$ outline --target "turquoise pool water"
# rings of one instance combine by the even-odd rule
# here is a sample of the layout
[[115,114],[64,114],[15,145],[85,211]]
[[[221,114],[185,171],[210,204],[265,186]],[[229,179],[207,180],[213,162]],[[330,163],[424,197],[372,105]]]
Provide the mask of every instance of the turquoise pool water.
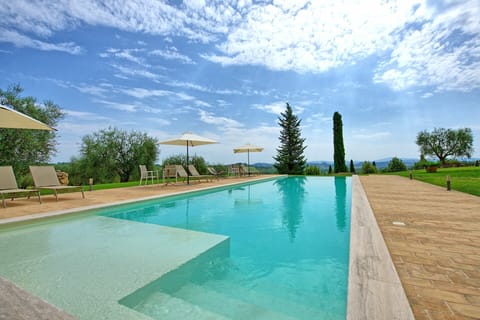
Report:
[[351,187],[350,178],[291,177],[135,203],[107,208],[77,215],[0,228],[0,275],[32,293],[82,319],[345,319],[347,288]]
[[169,313],[162,305],[166,294],[212,312],[233,319],[262,318],[260,319],[345,319],[348,276],[350,207],[351,192],[350,178],[289,177],[282,179],[235,187],[212,193],[205,193],[192,196],[181,196],[157,202],[147,206],[132,206],[123,212],[116,209],[103,211],[101,214],[109,217],[226,235],[230,237],[230,253],[223,252],[175,271],[133,294],[122,303],[155,319],[161,319]]

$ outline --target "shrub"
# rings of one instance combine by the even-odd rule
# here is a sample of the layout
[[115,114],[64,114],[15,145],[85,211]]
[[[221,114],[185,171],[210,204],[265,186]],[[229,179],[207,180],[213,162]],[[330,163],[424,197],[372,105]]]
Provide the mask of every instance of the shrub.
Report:
[[376,173],[377,171],[376,166],[374,166],[371,162],[367,161],[364,161],[362,165],[361,172],[361,173],[365,174]]
[[[168,165],[180,165],[184,166],[185,169],[187,169],[187,163],[186,154],[176,154],[178,155],[173,155],[163,160],[163,166]],[[203,157],[194,155],[194,156],[189,157],[189,164],[191,164],[195,166],[197,170],[200,174],[208,174],[207,166],[205,161]]]
[[320,175],[320,169],[316,166],[307,166],[305,170],[305,175],[311,175],[316,176]]
[[406,171],[407,169],[407,168],[403,161],[400,159],[396,157],[394,157],[388,164],[386,172],[393,172]]

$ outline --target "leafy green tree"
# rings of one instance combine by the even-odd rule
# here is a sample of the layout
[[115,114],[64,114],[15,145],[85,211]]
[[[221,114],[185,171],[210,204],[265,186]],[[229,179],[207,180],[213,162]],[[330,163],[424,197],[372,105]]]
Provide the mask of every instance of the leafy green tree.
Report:
[[386,172],[393,172],[406,171],[407,169],[407,167],[402,160],[394,156],[388,164]]
[[[163,166],[168,165],[182,165],[187,171],[188,173],[186,154],[176,154],[178,155],[174,155],[170,156],[163,160]],[[206,162],[203,157],[194,155],[194,156],[189,157],[189,164],[190,164],[194,165],[197,170],[200,174],[208,174],[208,171]]]
[[110,128],[101,130],[92,134],[84,136],[82,139],[80,165],[85,179],[93,177],[95,181],[100,183],[117,181],[124,182],[129,181],[130,177],[139,178],[139,165],[144,164],[149,168],[153,167],[156,160],[158,152],[156,139],[147,136],[147,134],[134,131],[129,133],[118,128]]
[[305,169],[305,175],[312,175],[317,176],[321,174],[320,170],[318,166],[307,166]]
[[335,173],[343,172],[347,172],[345,161],[345,153],[343,137],[343,129],[342,118],[339,112],[335,112],[333,116],[333,136],[334,142],[333,140],[334,146],[334,169]]
[[293,112],[291,107],[287,102],[285,112],[281,113],[280,115],[278,124],[282,127],[279,138],[281,146],[277,150],[277,156],[273,157],[276,162],[274,166],[280,174],[303,174],[306,166],[306,160],[304,156],[304,151],[306,147],[303,144],[305,139],[301,137],[301,132],[300,127],[301,121]]
[[416,140],[416,144],[419,146],[421,154],[428,156],[429,155],[437,157],[442,164],[443,165],[449,156],[458,157],[465,156],[469,159],[473,152],[473,137],[472,130],[469,128],[457,129],[459,130],[440,128],[436,128],[430,133],[425,130],[418,133]]
[[350,172],[352,173],[356,173],[354,163],[352,159],[350,161]]
[[376,173],[377,171],[377,170],[376,166],[372,165],[374,164],[368,161],[364,161],[362,165],[361,172],[361,173],[365,174]]
[[[28,166],[32,164],[41,164],[49,162],[50,158],[56,151],[56,145],[57,131],[19,129],[3,128],[0,131],[0,165],[12,165],[16,173],[21,176],[28,173]],[[34,97],[21,97],[23,90],[19,85],[14,85],[5,90],[0,89],[0,104],[4,105],[30,116],[53,127],[65,116],[60,107],[51,101],[45,101],[42,105],[38,104]]]

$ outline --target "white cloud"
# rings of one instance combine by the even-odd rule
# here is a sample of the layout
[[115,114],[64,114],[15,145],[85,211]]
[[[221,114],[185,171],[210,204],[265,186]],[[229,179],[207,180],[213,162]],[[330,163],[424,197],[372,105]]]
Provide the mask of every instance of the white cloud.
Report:
[[212,113],[207,112],[202,110],[199,110],[198,112],[200,116],[200,120],[206,124],[218,126],[221,130],[227,130],[231,128],[239,128],[243,127],[243,124],[233,119],[225,117],[220,117],[216,116]]
[[300,72],[322,72],[341,65],[353,63],[372,54],[392,47],[394,39],[391,34],[415,15],[414,9],[415,1],[395,1],[386,3],[382,1],[370,1],[367,6],[363,1],[306,1],[300,2],[276,1],[272,4],[253,6],[246,17],[228,33],[226,41],[218,46],[220,54],[204,54],[203,57],[211,61],[227,65],[263,65],[274,70],[294,70]]
[[[96,0],[67,1],[17,0],[3,3],[0,9],[2,20],[0,30],[0,41],[41,50],[52,50],[78,54],[82,52],[81,47],[72,42],[53,43],[36,39],[31,36],[49,38],[59,31],[71,30],[83,25],[103,26],[130,32],[158,35],[170,40],[179,37],[192,41],[216,44],[216,48],[199,56],[212,62],[224,65],[249,65],[264,66],[272,70],[320,73],[345,65],[352,65],[373,55],[388,57],[376,70],[374,82],[384,83],[396,90],[402,90],[412,87],[433,87],[433,91],[470,91],[480,88],[480,6],[477,0],[452,0],[441,2],[418,0],[325,1],[303,0],[296,1],[280,0],[265,1],[235,0],[190,0],[174,5],[168,2],[149,0],[140,2],[123,0],[104,3]],[[155,50],[151,53],[186,64],[195,63],[189,56],[179,52],[173,45],[163,50]],[[120,73],[115,75],[120,78],[135,76],[158,80],[158,76],[147,70],[132,69],[113,65]],[[138,57],[134,51],[115,49],[118,51],[104,52],[102,56],[114,56],[143,66],[145,58]]]
[[412,87],[435,87],[437,92],[448,91],[461,91],[468,92],[480,88],[480,25],[478,17],[480,16],[480,6],[477,1],[466,1],[458,2],[454,1],[449,4],[449,9],[432,17],[425,17],[425,21],[415,28],[407,30],[391,53],[389,60],[379,65],[374,78],[377,83],[385,83],[396,90],[403,90]]
[[64,109],[63,111],[65,112],[67,116],[72,117],[77,119],[86,120],[90,120],[88,121],[95,120],[105,120],[109,118],[104,116],[103,116],[95,114],[96,113],[79,111],[74,110]]
[[433,96],[433,93],[429,92],[425,93],[420,97],[425,99],[428,98],[429,98]]
[[284,102],[277,102],[272,104],[266,105],[254,105],[254,108],[260,110],[278,115],[285,111],[286,106]]
[[111,66],[121,72],[120,77],[126,78],[127,80],[129,76],[132,77],[141,77],[153,80],[156,80],[160,78],[160,76],[147,70],[134,68],[129,67],[116,64],[112,64]]
[[141,52],[145,51],[143,50],[145,49],[123,49],[109,48],[105,52],[98,54],[103,58],[109,58],[114,57],[122,59],[139,64],[140,65],[145,65],[144,59],[140,57],[135,56],[134,53]]
[[73,42],[54,43],[50,43],[30,38],[30,37],[21,34],[14,30],[8,30],[0,27],[0,42],[6,42],[11,43],[18,47],[26,47],[33,48],[38,50],[47,51],[59,51],[64,52],[75,55],[80,54],[83,52],[82,48]]
[[171,95],[173,94],[173,92],[164,90],[152,89],[139,88],[137,87],[138,88],[119,89],[119,91],[127,95],[137,98],[141,99],[149,97],[161,97]]
[[173,87],[179,87],[187,89],[190,89],[202,92],[219,94],[222,95],[231,95],[235,94],[238,95],[243,94],[241,91],[233,89],[216,89],[210,88],[193,83],[189,82],[183,82],[175,80],[170,81],[166,84]]
[[130,112],[137,112],[139,108],[137,107],[139,106],[131,104],[125,103],[121,103],[103,100],[95,100],[95,102],[100,103],[106,105],[111,108],[116,110]]
[[191,101],[196,100],[195,97],[192,96],[184,93],[182,92],[178,92],[180,93],[175,93],[175,94],[180,100],[187,101]]
[[51,36],[54,32],[74,26],[67,13],[68,7],[65,2],[59,1],[41,1],[19,0],[14,1],[2,1],[0,8],[0,14],[2,18],[2,25],[13,27],[9,29],[13,32],[12,28],[28,33],[32,33],[42,37]]
[[[276,102],[270,104],[264,105],[256,104],[252,106],[256,109],[260,110],[277,115],[279,115],[286,110],[286,103],[284,102]],[[305,108],[300,106],[293,106],[290,104],[293,110],[293,113],[298,116],[300,114],[304,112]]]
[[187,89],[191,89],[203,92],[209,92],[209,90],[207,87],[196,84],[189,82],[183,82],[175,80],[172,80],[166,84],[173,87],[179,87]]
[[180,53],[178,51],[175,47],[171,46],[173,47],[168,48],[165,50],[154,50],[149,53],[152,55],[154,55],[162,57],[168,60],[176,60],[182,62],[180,63],[189,64],[195,64],[195,63],[192,59],[187,56]]

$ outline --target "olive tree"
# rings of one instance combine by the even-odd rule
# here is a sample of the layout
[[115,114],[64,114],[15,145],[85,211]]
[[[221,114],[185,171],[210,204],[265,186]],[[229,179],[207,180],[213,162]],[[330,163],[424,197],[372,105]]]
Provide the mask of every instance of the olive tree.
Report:
[[109,128],[84,136],[82,139],[80,163],[85,178],[91,177],[98,182],[112,182],[118,179],[122,182],[126,182],[133,176],[138,177],[139,164],[144,164],[148,167],[152,167],[157,158],[158,150],[156,139],[149,137],[146,133],[142,133],[135,131],[128,132],[115,128]]
[[406,171],[407,169],[407,167],[404,162],[400,159],[394,156],[388,164],[386,171],[389,172],[393,172]]
[[419,146],[421,154],[427,156],[436,156],[443,165],[449,156],[457,157],[464,156],[470,158],[473,152],[473,137],[472,130],[469,128],[457,129],[459,130],[440,128],[435,128],[431,133],[425,130],[418,133],[416,140],[416,144]]
[[[28,165],[42,163],[47,163],[52,155],[56,152],[57,140],[57,131],[33,130],[5,128],[0,128],[0,165],[11,165],[20,176],[28,173]],[[60,107],[51,101],[46,101],[42,104],[37,103],[37,101],[33,96],[21,97],[23,90],[19,85],[14,85],[5,90],[0,89],[0,104],[4,105],[38,120],[50,126],[55,127],[64,116],[64,114]]]

